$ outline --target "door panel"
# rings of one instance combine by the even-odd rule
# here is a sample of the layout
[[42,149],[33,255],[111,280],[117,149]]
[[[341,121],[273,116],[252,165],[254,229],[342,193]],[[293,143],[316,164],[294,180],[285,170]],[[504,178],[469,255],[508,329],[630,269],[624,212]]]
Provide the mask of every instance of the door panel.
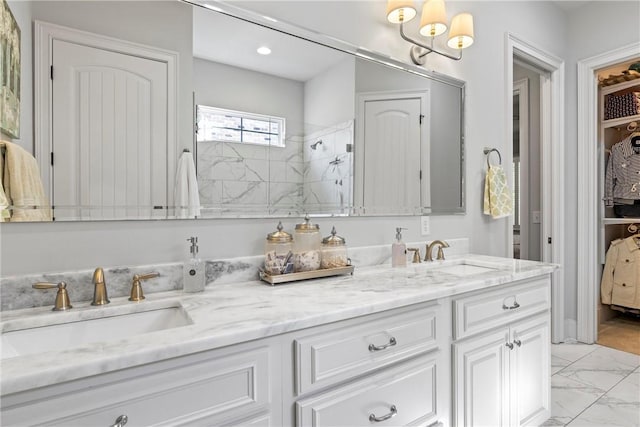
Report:
[[517,408],[517,412],[512,415],[512,425],[522,426],[527,425],[539,425],[550,417],[550,349],[549,322],[548,315],[546,314],[527,322],[521,322],[512,327],[512,335],[515,346],[511,356],[512,376],[512,387],[519,392],[513,396],[512,408]]
[[52,104],[53,114],[53,150],[54,154],[52,202],[56,219],[95,219],[146,218],[165,215],[163,210],[154,214],[153,206],[167,206],[167,179],[166,170],[168,143],[166,122],[168,113],[167,88],[168,71],[166,63],[54,39],[53,44],[53,63],[54,71]]
[[395,207],[404,206],[414,208],[422,207],[420,189],[421,149],[421,131],[420,127],[421,103],[420,98],[376,100],[365,102],[365,126],[364,135],[365,147],[364,154],[365,158],[363,175],[364,179],[364,206],[368,208]]

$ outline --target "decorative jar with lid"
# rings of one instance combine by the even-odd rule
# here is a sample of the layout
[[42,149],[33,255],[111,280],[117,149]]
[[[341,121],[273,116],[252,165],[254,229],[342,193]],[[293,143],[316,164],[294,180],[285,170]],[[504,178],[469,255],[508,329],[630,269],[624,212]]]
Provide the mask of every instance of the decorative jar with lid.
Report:
[[271,275],[289,273],[293,272],[293,238],[291,234],[283,231],[283,227],[280,221],[277,227],[277,231],[268,234],[266,239],[265,250],[265,259],[264,264],[265,272]]
[[308,214],[304,223],[296,224],[294,235],[294,266],[296,272],[309,271],[320,269],[321,263],[321,236],[319,230],[319,225],[311,223]]
[[347,248],[345,239],[337,235],[335,227],[333,227],[330,236],[326,237],[322,240],[321,253],[321,268],[326,269],[344,267],[350,264],[347,253]]

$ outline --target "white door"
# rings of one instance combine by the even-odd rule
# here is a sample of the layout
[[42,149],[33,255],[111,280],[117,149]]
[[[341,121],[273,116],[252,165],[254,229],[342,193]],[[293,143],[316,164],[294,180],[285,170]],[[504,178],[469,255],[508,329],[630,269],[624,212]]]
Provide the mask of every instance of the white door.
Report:
[[164,215],[164,210],[153,210],[154,206],[167,206],[167,162],[168,142],[167,123],[168,107],[167,88],[168,72],[166,63],[79,44],[53,39],[53,56],[52,108],[53,184],[52,203],[55,207],[55,219],[98,219],[143,218]]
[[458,426],[481,427],[505,427],[509,425],[509,348],[505,346],[509,341],[509,328],[503,328],[493,333],[458,343],[453,345],[454,377],[454,425]]
[[510,353],[511,387],[511,406],[514,410],[511,415],[511,425],[517,426],[534,425],[540,425],[551,416],[550,407],[550,335],[548,314],[544,314],[528,321],[515,324],[511,329],[514,348]]
[[422,207],[420,190],[421,158],[421,98],[416,98],[365,101],[364,106],[364,163],[363,172],[364,184],[363,203],[366,208],[374,211],[380,208],[399,207],[404,206],[414,208]]

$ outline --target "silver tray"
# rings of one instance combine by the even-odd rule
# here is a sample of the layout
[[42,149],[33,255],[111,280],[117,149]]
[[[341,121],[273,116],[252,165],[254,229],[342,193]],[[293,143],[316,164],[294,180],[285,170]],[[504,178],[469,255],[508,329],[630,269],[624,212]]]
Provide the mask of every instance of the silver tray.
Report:
[[353,274],[354,268],[353,264],[348,266],[335,268],[314,270],[310,271],[275,275],[271,275],[261,270],[259,272],[260,279],[272,285],[310,279],[349,274]]

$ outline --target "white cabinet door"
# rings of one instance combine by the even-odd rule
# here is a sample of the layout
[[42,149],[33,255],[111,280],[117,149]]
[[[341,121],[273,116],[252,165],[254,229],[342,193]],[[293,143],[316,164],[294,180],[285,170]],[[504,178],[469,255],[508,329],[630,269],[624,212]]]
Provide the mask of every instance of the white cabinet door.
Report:
[[511,424],[516,426],[539,425],[550,417],[550,337],[548,316],[546,314],[527,321],[519,322],[511,328],[512,338],[514,349],[510,352],[511,380],[512,388],[518,392],[512,394],[512,413]]
[[458,426],[489,427],[509,426],[509,413],[508,408],[509,402],[508,361],[510,349],[505,345],[510,341],[509,329],[505,327],[490,334],[475,338],[453,345],[454,377],[454,425]]
[[548,313],[543,314],[508,325],[490,334],[468,339],[453,345],[454,359],[454,426],[513,426],[540,425],[550,417],[550,323]]

